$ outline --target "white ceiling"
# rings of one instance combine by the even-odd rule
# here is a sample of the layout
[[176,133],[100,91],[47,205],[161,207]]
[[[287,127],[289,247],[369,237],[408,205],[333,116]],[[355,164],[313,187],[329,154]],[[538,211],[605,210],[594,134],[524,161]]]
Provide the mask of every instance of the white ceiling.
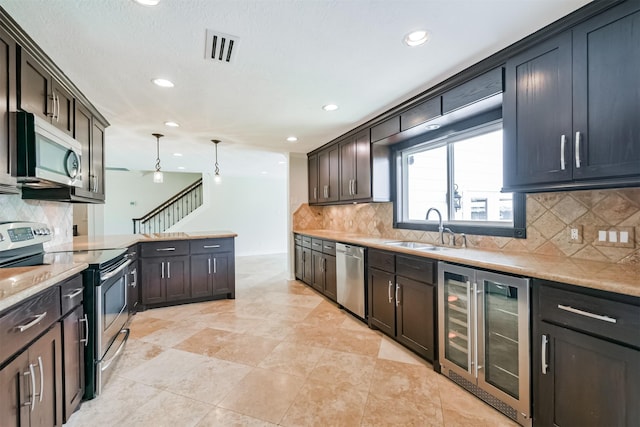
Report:
[[[220,139],[219,158],[222,174],[268,173],[282,176],[287,168],[281,164],[284,152],[306,153],[563,16],[586,4],[589,0],[161,0],[157,7],[144,7],[131,0],[0,0],[0,4],[18,22],[105,116],[111,124],[107,131],[106,166],[141,170],[153,169],[155,162],[155,140],[150,134],[157,131],[166,135],[161,141],[162,169],[177,171],[180,165],[190,172],[212,171],[214,151],[211,139]],[[237,55],[231,65],[204,60],[205,29],[212,29],[238,37]],[[414,29],[428,29],[432,36],[428,44],[410,49],[401,42],[404,35]],[[162,89],[150,83],[153,77],[165,77],[176,83],[173,89]],[[340,108],[333,112],[324,112],[322,105],[335,102]],[[182,125],[175,130],[162,124],[170,119]],[[299,138],[297,145],[284,141],[292,134]]]

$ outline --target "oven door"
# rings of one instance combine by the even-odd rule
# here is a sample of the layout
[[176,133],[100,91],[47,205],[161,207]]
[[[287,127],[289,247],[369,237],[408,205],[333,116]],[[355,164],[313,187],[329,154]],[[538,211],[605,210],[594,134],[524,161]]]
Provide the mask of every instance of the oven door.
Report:
[[97,360],[102,360],[105,354],[115,339],[125,327],[129,318],[127,307],[127,278],[126,271],[131,261],[128,260],[118,265],[112,270],[101,274],[101,282],[96,291],[96,309],[95,313],[96,317],[97,335],[96,339],[97,343],[96,348],[97,352],[96,356]]

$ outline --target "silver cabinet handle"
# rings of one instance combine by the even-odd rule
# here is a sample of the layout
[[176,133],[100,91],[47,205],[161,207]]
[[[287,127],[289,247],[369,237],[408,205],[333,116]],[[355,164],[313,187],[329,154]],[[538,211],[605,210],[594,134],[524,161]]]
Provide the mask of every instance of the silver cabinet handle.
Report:
[[156,249],[157,252],[174,251],[177,249],[174,247],[168,247],[166,248],[160,248]]
[[565,170],[566,166],[565,157],[565,155],[566,135],[563,134],[561,137],[561,145],[560,152],[561,150],[560,156],[561,166],[561,170]]
[[206,249],[215,248],[219,248],[222,246],[220,245],[205,245],[202,247]]
[[617,319],[605,315],[601,315],[582,310],[574,308],[569,306],[558,304],[558,308],[562,310],[566,311],[583,316],[603,321],[610,323],[615,324],[617,323]]
[[34,411],[35,401],[35,396],[33,395],[35,392],[35,375],[34,366],[36,365],[29,363],[29,371],[24,372],[22,376],[30,376],[30,380],[31,385],[30,390],[31,391],[30,396],[30,400],[23,403],[22,406],[30,406],[30,412]]
[[170,261],[167,261],[167,278],[169,279],[171,278],[170,267]]
[[208,269],[208,274],[211,275],[211,258],[209,258],[207,259]]
[[214,264],[214,274],[217,274],[217,259],[215,258],[213,258]]
[[23,332],[34,326],[42,320],[47,314],[46,310],[45,312],[35,316],[34,320],[24,325],[20,325],[15,328],[20,332]]
[[56,93],[55,99],[56,97],[57,113],[56,118],[56,122],[59,122],[60,114],[60,98]]
[[56,106],[55,97],[55,93],[51,93],[53,94],[48,98],[51,100],[51,113],[49,114],[48,115],[52,118],[50,119],[55,120],[56,112]]
[[84,343],[85,348],[88,344],[89,332],[89,328],[87,314],[84,314],[83,318],[79,319],[79,323],[80,322],[85,324],[84,330],[85,328],[85,333],[84,338],[80,339],[80,343]]
[[396,282],[395,297],[395,303],[396,307],[399,306],[400,301],[399,296],[399,286]]
[[38,356],[38,364],[40,375],[40,391],[38,395],[39,397],[39,402],[42,402],[43,398],[44,390],[44,378],[43,365],[41,356]]
[[314,187],[313,199],[317,199],[317,187]]
[[541,357],[541,368],[542,374],[546,375],[548,371],[547,354],[547,349],[548,339],[546,335],[542,335]]
[[83,292],[83,288],[76,288],[72,293],[68,294],[65,295],[65,299],[66,298],[72,299],[77,296]]
[[355,196],[357,193],[357,180],[355,179],[353,179],[353,195]]
[[581,134],[578,130],[576,133],[576,151],[575,156],[576,168],[580,168],[581,167],[580,148],[580,140]]
[[133,277],[133,279],[131,283],[129,285],[130,287],[135,288],[137,285],[137,269],[133,269],[130,273]]
[[165,269],[164,264],[165,266],[164,260],[161,264],[161,278],[164,278],[165,273]]
[[388,284],[388,302],[391,303],[392,303],[393,300],[392,293],[393,284],[389,279]]

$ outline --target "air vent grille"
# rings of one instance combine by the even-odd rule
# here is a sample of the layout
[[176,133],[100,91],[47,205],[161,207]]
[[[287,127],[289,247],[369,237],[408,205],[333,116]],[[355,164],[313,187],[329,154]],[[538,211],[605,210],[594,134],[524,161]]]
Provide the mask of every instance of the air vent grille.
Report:
[[206,42],[205,59],[223,63],[232,63],[236,55],[239,42],[239,38],[238,37],[226,34],[214,30],[206,29]]

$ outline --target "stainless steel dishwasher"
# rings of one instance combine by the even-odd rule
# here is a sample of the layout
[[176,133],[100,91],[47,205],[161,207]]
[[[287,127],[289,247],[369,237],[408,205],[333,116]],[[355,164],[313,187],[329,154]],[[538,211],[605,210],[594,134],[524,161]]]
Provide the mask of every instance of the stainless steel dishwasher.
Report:
[[336,243],[336,265],[337,287],[337,302],[346,309],[361,318],[365,320],[365,264],[364,247]]

